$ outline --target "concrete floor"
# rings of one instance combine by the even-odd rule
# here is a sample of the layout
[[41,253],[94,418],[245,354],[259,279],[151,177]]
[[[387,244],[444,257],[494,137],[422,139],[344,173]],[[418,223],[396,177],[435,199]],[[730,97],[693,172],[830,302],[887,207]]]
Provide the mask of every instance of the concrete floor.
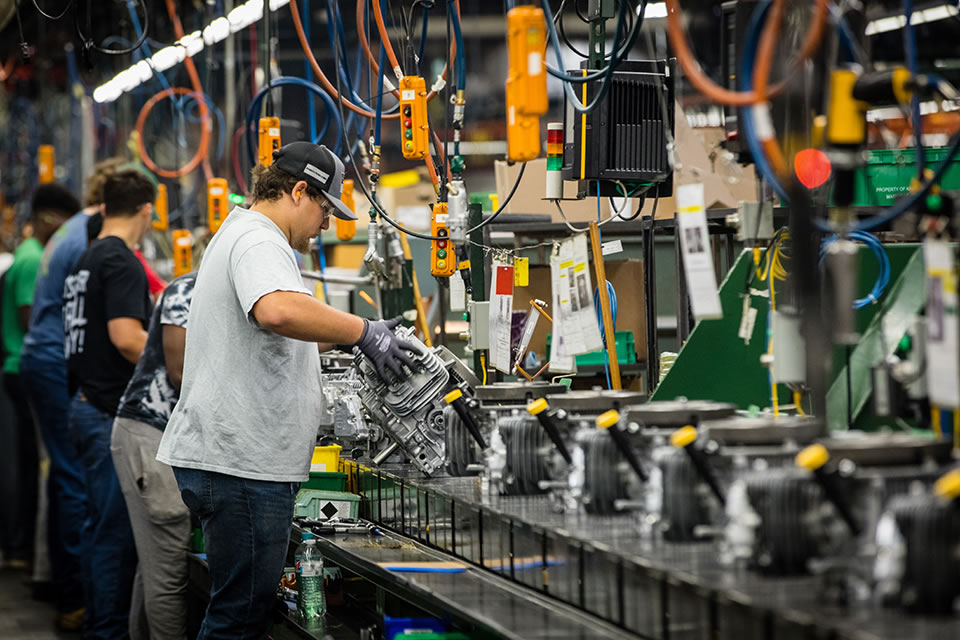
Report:
[[22,582],[23,572],[4,569],[0,571],[0,638],[14,640],[48,640],[69,639],[76,640],[80,638],[80,634],[59,633],[54,628],[55,610],[52,604],[31,600],[29,587]]

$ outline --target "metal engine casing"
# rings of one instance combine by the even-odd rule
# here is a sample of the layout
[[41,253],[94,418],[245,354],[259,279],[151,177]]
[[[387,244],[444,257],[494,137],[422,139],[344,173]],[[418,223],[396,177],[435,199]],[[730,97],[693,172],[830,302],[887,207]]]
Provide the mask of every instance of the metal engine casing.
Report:
[[505,445],[506,465],[499,483],[500,492],[505,495],[527,495],[548,491],[557,510],[573,511],[580,508],[586,482],[585,467],[589,451],[595,442],[589,434],[596,431],[595,418],[608,410],[642,402],[646,399],[644,394],[625,391],[572,391],[562,394],[551,394],[546,397],[572,461],[568,463],[549,439],[536,418],[526,413],[498,419],[498,431]]
[[[772,468],[747,473],[731,489],[727,507],[728,522],[725,543],[735,557],[747,560],[750,568],[763,574],[781,576],[807,573],[815,565],[841,576],[834,593],[855,593],[861,582],[846,579],[863,572],[858,560],[871,555],[865,550],[871,546],[884,509],[916,491],[928,492],[938,474],[939,464],[949,458],[949,444],[903,434],[862,434],[861,437],[820,440],[828,450],[841,475],[840,488],[862,530],[859,536],[853,536],[810,473],[795,467]],[[731,532],[736,532],[736,544],[731,544]]]
[[360,395],[364,387],[364,383],[357,370],[352,368],[323,373],[322,393],[324,397],[323,410],[320,417],[320,428],[318,434],[321,439],[330,438],[346,448],[352,447],[356,448],[361,447],[368,449],[383,438],[382,429],[368,421]]
[[452,408],[447,411],[447,429],[446,434],[448,465],[447,469],[451,476],[473,475],[482,463],[485,477],[498,487],[505,463],[505,447],[497,425],[501,418],[508,418],[526,414],[525,407],[533,400],[548,394],[558,394],[566,392],[567,386],[542,382],[501,382],[475,387],[475,398],[477,405],[471,413],[489,446],[489,451],[484,455]]
[[429,476],[442,470],[446,460],[444,434],[445,428],[444,411],[447,406],[443,396],[455,388],[460,388],[466,396],[471,396],[476,380],[472,373],[451,353],[444,347],[427,348],[416,336],[412,328],[399,327],[394,331],[397,338],[421,348],[422,354],[412,354],[418,368],[402,379],[387,382],[380,378],[373,366],[364,355],[355,349],[354,362],[362,381],[359,398],[372,419],[403,452],[420,471]]

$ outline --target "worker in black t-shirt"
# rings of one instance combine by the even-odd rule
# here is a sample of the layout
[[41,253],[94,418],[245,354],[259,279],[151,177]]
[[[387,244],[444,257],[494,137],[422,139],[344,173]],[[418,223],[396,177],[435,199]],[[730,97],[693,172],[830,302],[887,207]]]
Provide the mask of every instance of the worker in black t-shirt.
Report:
[[91,566],[92,583],[87,596],[86,639],[118,640],[128,638],[129,606],[137,560],[131,526],[110,451],[111,433],[119,402],[146,343],[151,306],[147,277],[134,251],[150,225],[155,191],[151,182],[139,171],[124,171],[107,178],[104,187],[104,220],[102,229],[64,283],[63,314],[68,377],[73,395],[70,408],[69,430],[84,469],[91,528],[86,538],[87,560]]

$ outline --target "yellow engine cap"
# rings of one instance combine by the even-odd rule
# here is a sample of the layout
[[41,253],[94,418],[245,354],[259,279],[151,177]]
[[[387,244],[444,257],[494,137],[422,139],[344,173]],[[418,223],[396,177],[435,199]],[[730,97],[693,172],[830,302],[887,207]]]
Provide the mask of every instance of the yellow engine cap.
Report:
[[446,394],[444,399],[447,404],[451,404],[462,397],[463,393],[460,389],[455,389]]
[[549,408],[546,398],[540,398],[530,403],[526,408],[529,413],[536,416]]
[[795,458],[796,465],[811,471],[817,470],[825,465],[829,459],[829,451],[821,444],[814,444],[807,447],[798,453]]
[[698,434],[696,428],[691,425],[687,425],[679,429],[672,434],[671,433],[670,441],[673,446],[677,448],[684,448],[696,441]]
[[934,489],[934,493],[939,497],[948,500],[952,500],[960,496],[960,469],[955,469],[942,476],[935,482]]
[[596,418],[596,423],[597,427],[604,429],[610,428],[618,423],[620,419],[620,415],[618,411],[614,410],[609,410]]

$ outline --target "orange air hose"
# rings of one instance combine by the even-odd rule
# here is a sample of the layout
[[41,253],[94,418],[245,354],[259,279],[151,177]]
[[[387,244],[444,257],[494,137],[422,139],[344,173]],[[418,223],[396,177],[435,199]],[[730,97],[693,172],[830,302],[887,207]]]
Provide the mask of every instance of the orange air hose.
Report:
[[398,80],[403,76],[400,65],[394,51],[387,32],[382,13],[379,0],[374,0],[372,2],[375,19],[387,57]]
[[[137,145],[140,157],[145,166],[160,177],[171,179],[178,178],[188,174],[202,163],[205,177],[208,181],[214,177],[208,156],[208,151],[211,133],[211,119],[199,75],[191,57],[186,55],[184,61],[193,89],[180,87],[163,90],[152,97],[145,103],[138,116],[136,128],[138,135]],[[198,102],[201,121],[201,139],[196,153],[184,166],[176,170],[170,170],[159,167],[149,156],[145,146],[143,128],[151,109],[161,100],[176,95],[193,95]],[[177,39],[183,38],[185,34],[174,4],[173,0],[166,0],[167,11],[173,25]]]
[[[371,70],[371,76],[377,76],[379,73],[379,64],[371,49],[370,44],[365,29],[363,15],[363,9],[364,5],[367,0],[358,0],[356,4],[357,10],[357,25],[358,35],[361,47],[370,64]],[[450,56],[444,68],[441,73],[441,77],[446,81],[448,70],[450,65],[449,60],[452,60],[456,54],[456,41],[454,38],[451,43],[450,52]],[[432,90],[428,93],[426,98],[429,103],[438,93]],[[391,91],[395,97],[399,99],[399,92],[396,88]],[[459,17],[459,0],[456,0],[457,13]]]
[[207,155],[210,136],[208,126],[203,125],[200,143],[195,155],[184,165],[176,170],[162,169],[152,160],[147,153],[144,142],[144,127],[148,116],[156,104],[166,98],[171,98],[175,95],[193,95],[200,105],[204,105],[204,98],[202,94],[198,95],[193,90],[183,87],[173,87],[175,88],[164,89],[147,100],[138,115],[136,126],[138,137],[137,143],[141,160],[149,170],[161,177],[171,179],[179,178],[190,173],[204,161],[204,171],[208,181],[212,176]]
[[[770,28],[763,31],[758,48],[754,71],[754,88],[758,101],[758,108],[767,110],[768,89],[769,77],[780,31],[784,10],[784,0],[774,0],[769,22]],[[786,160],[775,136],[771,136],[761,140],[762,147],[776,174],[782,179],[788,178],[789,170]],[[770,118],[765,113],[762,117]]]
[[[313,54],[305,34],[296,1],[291,1],[289,5],[295,29],[305,55],[320,83],[329,94],[335,98],[339,97],[342,104],[348,109],[366,118],[375,118],[375,113],[355,104],[344,96],[339,94],[324,73]],[[383,114],[382,119],[397,120],[400,116],[399,112],[392,114]]]
[[[680,17],[679,0],[666,0],[668,13],[667,18],[667,29],[669,40],[679,63],[691,84],[707,97],[715,102],[736,106],[747,106],[757,103],[760,99],[755,91],[733,91],[722,87],[713,82],[701,69],[688,43]],[[828,0],[816,0],[815,10],[811,25],[804,40],[800,53],[793,61],[792,67],[796,67],[814,53],[822,37],[828,12]],[[769,96],[777,95],[785,87],[786,79],[770,89]],[[773,29],[774,20],[769,20],[764,30],[764,36]]]

